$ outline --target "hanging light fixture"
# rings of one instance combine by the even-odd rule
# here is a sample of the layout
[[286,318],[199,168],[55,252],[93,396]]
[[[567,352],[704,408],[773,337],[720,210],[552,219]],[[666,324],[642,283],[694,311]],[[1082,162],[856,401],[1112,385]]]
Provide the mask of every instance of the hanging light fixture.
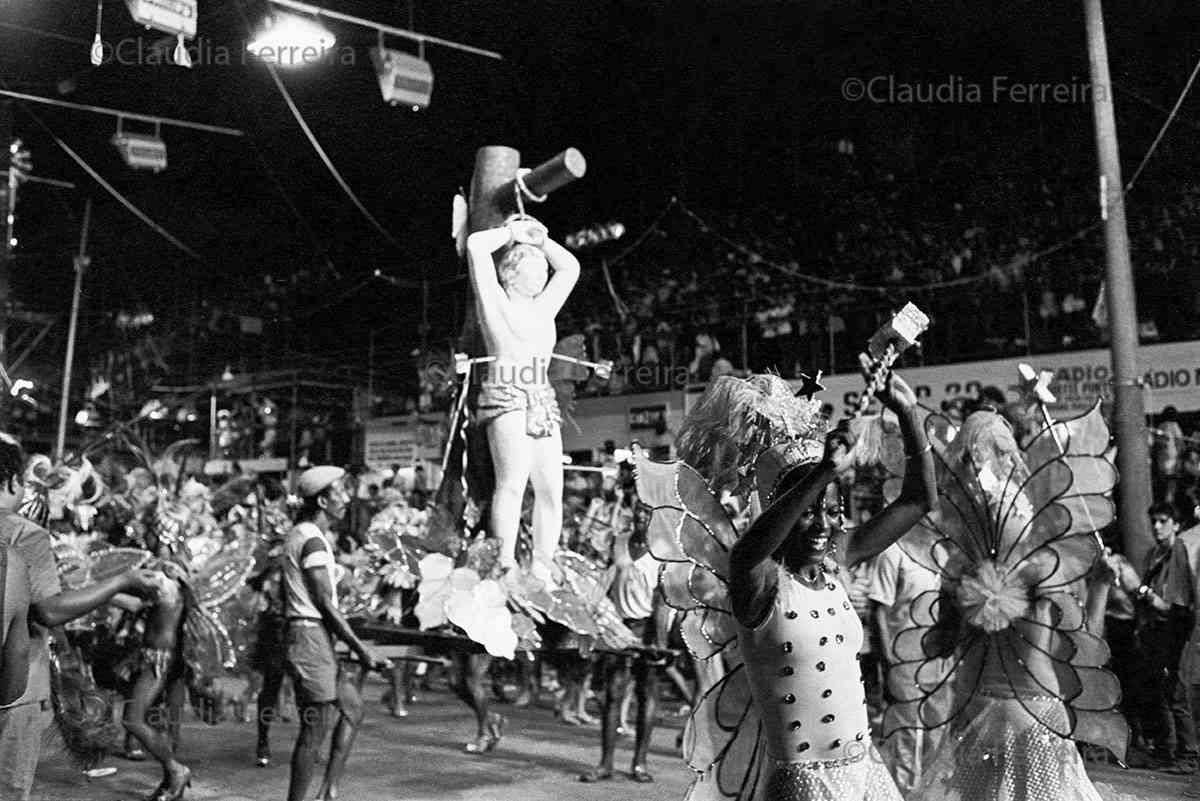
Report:
[[148,28],[153,28],[176,36],[177,40],[173,56],[174,64],[185,67],[191,67],[192,63],[184,44],[185,38],[195,38],[197,31],[197,0],[125,0],[134,20]]
[[283,12],[268,19],[263,28],[247,46],[247,50],[262,60],[283,67],[295,67],[304,65],[321,58],[330,51],[336,42],[334,34],[312,19]]
[[433,85],[433,75],[431,66],[424,58],[424,41],[419,42],[417,56],[384,47],[383,31],[379,29],[377,46],[370,49],[369,54],[376,71],[384,101],[394,106],[405,105],[416,111],[427,108],[430,102]]
[[123,119],[118,117],[117,131],[111,140],[127,165],[135,169],[148,169],[156,173],[167,167],[167,155],[166,146],[160,135],[161,123],[155,123],[155,132],[151,134],[126,132],[122,130]]
[[101,30],[103,7],[103,0],[97,0],[97,11],[96,30],[95,37],[92,44],[90,54],[90,60],[92,65],[97,67],[101,65],[103,61],[104,50],[101,35]]

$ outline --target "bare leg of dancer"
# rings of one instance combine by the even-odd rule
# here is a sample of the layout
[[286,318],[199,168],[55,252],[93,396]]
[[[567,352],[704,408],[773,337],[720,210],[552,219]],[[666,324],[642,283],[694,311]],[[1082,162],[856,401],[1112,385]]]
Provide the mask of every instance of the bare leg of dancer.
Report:
[[330,756],[323,783],[316,797],[322,801],[334,801],[338,796],[338,786],[344,773],[346,762],[364,715],[361,688],[367,671],[360,671],[356,677],[353,672],[344,670],[339,677],[338,717],[332,736]]
[[180,743],[180,733],[182,717],[187,695],[187,688],[183,676],[180,674],[175,676],[167,683],[164,707],[166,714],[167,727],[166,731],[172,752],[178,752]]
[[151,797],[157,801],[161,799],[180,799],[191,778],[191,771],[176,759],[168,736],[147,722],[146,717],[154,701],[165,689],[170,668],[161,672],[153,669],[148,664],[143,664],[134,684],[130,699],[126,707],[123,721],[126,729],[163,768],[163,782]]
[[605,688],[602,715],[601,742],[601,758],[597,767],[580,775],[579,780],[583,782],[594,782],[608,780],[613,777],[613,767],[621,704],[631,677],[629,660],[620,654],[605,654],[601,661]]
[[257,737],[256,764],[260,767],[267,767],[270,763],[270,749],[269,742],[270,726],[277,714],[282,684],[285,675],[283,671],[271,669],[263,674],[263,684],[257,700]]
[[336,701],[313,704],[303,704],[299,706],[300,730],[291,759],[291,770],[287,801],[307,801],[307,795],[317,761],[318,753],[330,725],[338,714]]
[[466,745],[464,749],[467,753],[480,753],[491,751],[496,745],[501,737],[504,720],[499,714],[490,712],[485,681],[488,669],[491,663],[491,657],[486,654],[471,654],[457,653],[454,657],[458,673],[455,684],[455,694],[473,710],[477,720],[477,736],[475,741]]
[[634,685],[637,704],[637,715],[635,727],[635,746],[631,772],[631,777],[636,781],[646,783],[654,780],[646,768],[647,756],[655,722],[658,699],[658,677],[657,668],[646,659],[642,658],[635,661],[633,668]]

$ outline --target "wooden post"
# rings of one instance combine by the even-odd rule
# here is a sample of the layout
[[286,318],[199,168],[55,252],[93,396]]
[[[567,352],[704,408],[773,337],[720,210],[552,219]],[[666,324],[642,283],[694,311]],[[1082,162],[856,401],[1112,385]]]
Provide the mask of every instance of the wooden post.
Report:
[[1152,501],[1142,383],[1137,367],[1138,321],[1123,198],[1123,188],[1113,106],[1113,94],[1109,71],[1101,0],[1084,0],[1097,150],[1101,181],[1101,216],[1104,221],[1106,252],[1106,281],[1111,341],[1112,378],[1114,401],[1112,419],[1117,442],[1117,465],[1120,476],[1118,487],[1118,525],[1121,532],[1126,557],[1135,565],[1141,565],[1153,544],[1148,525],[1148,509]]

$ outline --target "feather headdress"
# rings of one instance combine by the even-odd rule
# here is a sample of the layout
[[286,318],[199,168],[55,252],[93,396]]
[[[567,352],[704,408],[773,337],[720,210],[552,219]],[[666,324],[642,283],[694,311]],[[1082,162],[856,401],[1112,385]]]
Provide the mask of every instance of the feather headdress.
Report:
[[689,414],[682,425],[677,445],[680,458],[706,478],[712,490],[718,494],[727,490],[745,500],[755,488],[754,464],[765,450],[781,443],[796,443],[803,461],[816,461],[823,452],[826,425],[817,400],[796,397],[788,383],[775,374],[757,374],[745,379],[723,375],[714,380]]

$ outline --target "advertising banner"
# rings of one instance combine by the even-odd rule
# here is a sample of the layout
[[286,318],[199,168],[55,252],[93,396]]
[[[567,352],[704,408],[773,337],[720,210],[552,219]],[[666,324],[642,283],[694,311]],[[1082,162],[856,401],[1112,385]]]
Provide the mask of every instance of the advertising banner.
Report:
[[[1111,356],[1106,348],[927,367],[901,367],[902,373],[924,405],[938,409],[943,401],[959,397],[975,398],[982,387],[993,386],[1003,391],[1010,400],[1017,400],[1018,365],[1024,362],[1039,370],[1051,370],[1055,375],[1050,387],[1057,400],[1050,410],[1057,416],[1069,416],[1087,411],[1097,400],[1112,401]],[[1200,411],[1200,341],[1141,346],[1137,355],[1144,382],[1144,403],[1147,414],[1158,414],[1168,405],[1182,412]],[[821,378],[826,390],[820,394],[821,399],[834,405],[834,420],[849,414],[856,404],[864,383],[860,374],[840,374]]]

